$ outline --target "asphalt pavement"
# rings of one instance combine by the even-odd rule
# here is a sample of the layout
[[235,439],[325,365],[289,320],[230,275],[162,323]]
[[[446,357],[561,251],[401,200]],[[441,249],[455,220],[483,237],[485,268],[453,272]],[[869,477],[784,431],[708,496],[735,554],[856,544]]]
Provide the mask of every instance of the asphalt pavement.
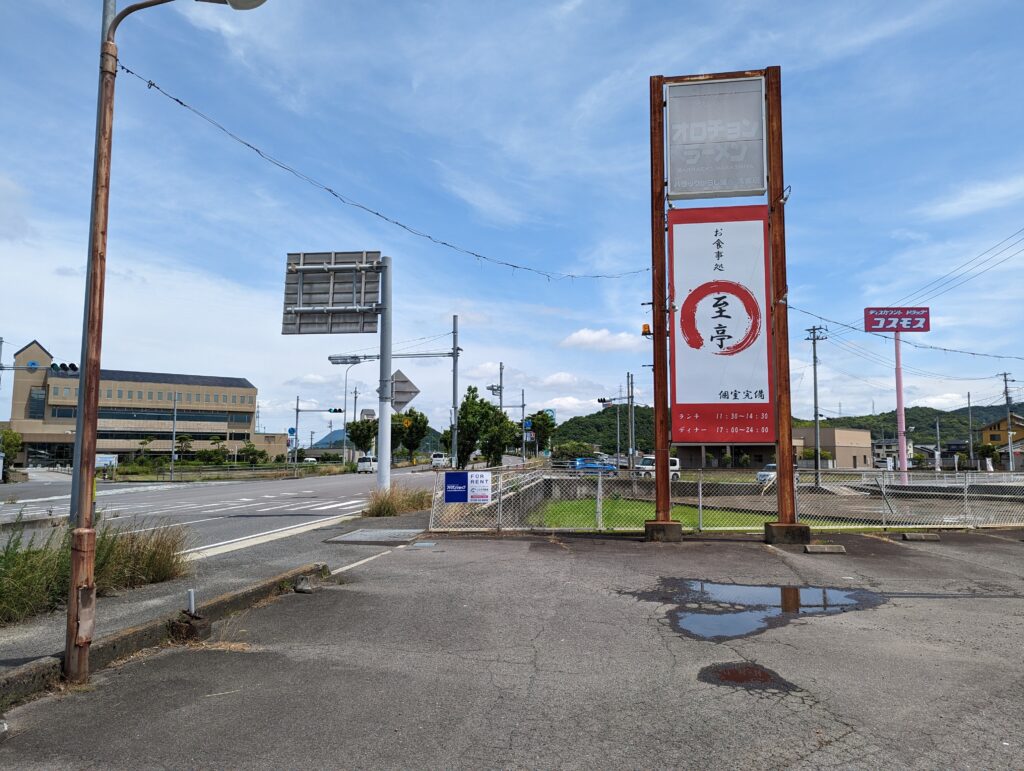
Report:
[[598,537],[425,537],[406,548],[345,547],[365,556],[342,574],[346,582],[308,595],[292,594],[218,624],[211,643],[157,650],[100,673],[90,687],[41,699],[8,712],[9,738],[0,747],[0,766],[23,768],[494,768],[1022,768],[1024,595],[1024,531],[943,534],[941,543],[903,543],[874,536],[839,534],[828,538],[847,547],[846,555],[812,555],[738,538],[699,539],[671,545]]

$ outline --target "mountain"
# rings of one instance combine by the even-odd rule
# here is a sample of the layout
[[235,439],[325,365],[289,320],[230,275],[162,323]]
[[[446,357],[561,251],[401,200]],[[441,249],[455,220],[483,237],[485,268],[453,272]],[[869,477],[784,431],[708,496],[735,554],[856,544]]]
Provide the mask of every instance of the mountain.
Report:
[[[943,444],[952,441],[967,441],[969,429],[968,411],[966,407],[949,412],[929,407],[907,407],[905,411],[907,434],[915,444],[934,444],[936,440],[936,419],[939,423],[940,437]],[[896,418],[895,411],[874,415],[831,417],[821,420],[821,426],[863,429],[870,431],[873,439],[882,439],[883,435],[891,438],[896,436]],[[971,411],[976,443],[984,443],[984,437],[979,438],[978,432],[981,427],[1006,417],[1006,405],[972,407]],[[794,418],[793,425],[802,427],[813,426],[813,420]]]
[[[939,421],[942,444],[952,441],[966,441],[968,437],[968,411],[967,407],[948,412],[928,407],[910,407],[905,409],[907,433],[916,444],[935,444],[935,422]],[[616,448],[616,417],[614,407],[591,414],[572,418],[559,425],[553,433],[552,444],[556,445],[568,441],[578,441],[599,445],[602,451],[613,454]],[[821,426],[862,429],[870,431],[873,439],[892,438],[896,433],[895,411],[873,415],[822,418]],[[648,451],[653,445],[653,408],[639,405],[635,408],[637,428],[637,448]],[[1006,407],[997,405],[972,407],[976,443],[983,443],[986,438],[978,436],[979,428],[1006,416]],[[620,409],[621,429],[621,446],[624,454],[629,447],[626,423],[627,409],[623,405]],[[796,427],[813,426],[813,420],[794,417],[792,424]]]
[[[588,415],[571,418],[557,427],[552,436],[552,446],[569,441],[578,441],[600,445],[601,451],[611,454],[616,453],[616,409],[613,407]],[[648,450],[653,447],[653,407],[637,405],[634,409],[637,435],[636,446],[642,450]],[[619,408],[619,417],[621,437],[621,450],[624,455],[628,450],[627,410],[623,403]]]

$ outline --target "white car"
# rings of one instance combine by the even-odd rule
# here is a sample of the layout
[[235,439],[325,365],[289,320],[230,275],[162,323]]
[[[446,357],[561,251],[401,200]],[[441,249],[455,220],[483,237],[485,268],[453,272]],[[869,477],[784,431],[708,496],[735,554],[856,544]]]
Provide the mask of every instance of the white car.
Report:
[[377,462],[378,460],[376,456],[362,456],[357,459],[357,473],[375,473],[377,470]]
[[[644,478],[655,478],[655,455],[644,455],[634,469],[634,475]],[[680,462],[678,458],[670,456],[669,461],[670,480],[673,481],[680,479]]]
[[[757,472],[756,479],[759,484],[764,485],[775,481],[777,474],[777,464],[771,463],[764,466],[762,470]],[[799,472],[794,469],[794,478],[796,482],[799,482]]]
[[431,454],[431,468],[444,468],[451,465],[451,461],[449,456],[442,452],[435,452]]

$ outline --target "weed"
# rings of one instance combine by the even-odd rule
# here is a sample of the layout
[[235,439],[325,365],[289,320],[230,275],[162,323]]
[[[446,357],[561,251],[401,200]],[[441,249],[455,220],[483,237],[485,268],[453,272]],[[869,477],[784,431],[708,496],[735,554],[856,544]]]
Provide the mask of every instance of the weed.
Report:
[[371,493],[368,505],[365,511],[366,516],[375,517],[387,517],[430,508],[433,493],[428,489],[403,487],[399,485],[393,485],[389,490],[376,490]]
[[[50,529],[46,538],[26,537],[24,528],[19,522],[12,530],[0,553],[0,624],[20,621],[32,615],[53,610],[66,601],[70,580],[71,531],[66,527]],[[161,527],[141,533],[129,532],[102,522],[96,530],[95,579],[98,594],[173,579],[185,574],[189,563],[181,553],[185,545],[186,531],[179,527]]]

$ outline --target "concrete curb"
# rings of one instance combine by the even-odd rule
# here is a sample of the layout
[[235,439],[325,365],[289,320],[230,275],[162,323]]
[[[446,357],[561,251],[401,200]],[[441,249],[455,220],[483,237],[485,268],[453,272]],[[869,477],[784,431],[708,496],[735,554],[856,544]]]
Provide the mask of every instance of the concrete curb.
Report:
[[[310,563],[238,590],[223,594],[197,607],[197,614],[212,623],[238,611],[246,609],[260,601],[274,596],[291,587],[302,576],[329,577],[329,570],[324,563]],[[0,674],[0,711],[58,685],[62,679],[63,651],[33,661]],[[157,646],[169,638],[169,624],[172,619],[160,618],[138,626],[128,628],[103,637],[93,642],[90,652],[90,670],[95,672],[108,666],[113,662],[149,647]]]

